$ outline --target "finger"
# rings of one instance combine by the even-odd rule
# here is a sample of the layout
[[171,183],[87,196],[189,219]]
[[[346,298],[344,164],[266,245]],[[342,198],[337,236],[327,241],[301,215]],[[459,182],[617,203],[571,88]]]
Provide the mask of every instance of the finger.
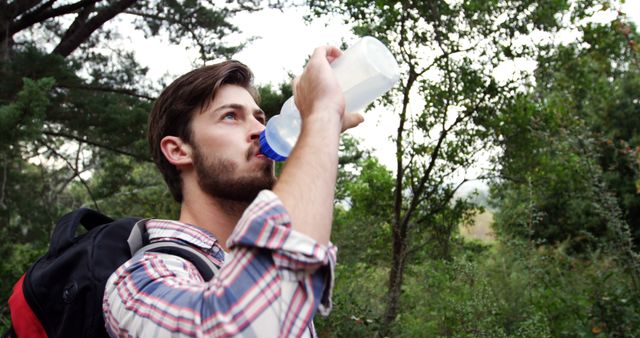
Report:
[[327,59],[330,63],[342,55],[342,51],[340,49],[333,46],[327,46],[326,53],[326,55],[325,55]]
[[312,53],[311,59],[325,59],[330,63],[337,58],[342,55],[342,51],[338,48],[333,46],[322,46],[315,49],[313,55]]
[[342,131],[343,132],[349,129],[353,128],[357,126],[364,121],[364,117],[362,114],[358,113],[346,113],[343,118]]
[[297,91],[297,87],[299,83],[300,79],[300,76],[296,76],[292,81],[291,87],[293,92],[294,97]]

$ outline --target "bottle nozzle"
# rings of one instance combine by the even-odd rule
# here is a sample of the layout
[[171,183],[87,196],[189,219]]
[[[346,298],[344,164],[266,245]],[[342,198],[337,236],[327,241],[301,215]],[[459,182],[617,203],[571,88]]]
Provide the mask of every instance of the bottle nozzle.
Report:
[[286,161],[287,157],[281,155],[274,151],[269,144],[266,135],[266,129],[261,132],[259,140],[260,146],[260,153],[261,153],[270,159],[274,160],[275,161],[281,162]]

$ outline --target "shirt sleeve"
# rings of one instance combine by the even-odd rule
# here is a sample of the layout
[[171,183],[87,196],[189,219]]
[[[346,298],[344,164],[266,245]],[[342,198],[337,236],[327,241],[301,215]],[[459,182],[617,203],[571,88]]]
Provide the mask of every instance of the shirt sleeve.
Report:
[[309,237],[291,229],[289,216],[281,202],[273,192],[266,190],[261,192],[246,210],[227,243],[231,253],[219,273],[210,282],[204,282],[191,263],[179,257],[160,253],[147,253],[134,257],[117,270],[109,279],[106,286],[103,306],[107,330],[111,336],[130,337],[143,336],[166,337],[207,336],[225,337],[239,335],[250,337],[300,337],[305,333],[316,311],[326,315],[330,311],[336,253],[336,248],[331,243],[327,246],[321,245]]

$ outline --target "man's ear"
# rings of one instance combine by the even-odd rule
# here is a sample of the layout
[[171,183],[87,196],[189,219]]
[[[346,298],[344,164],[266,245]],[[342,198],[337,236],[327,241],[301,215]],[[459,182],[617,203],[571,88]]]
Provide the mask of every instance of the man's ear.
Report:
[[178,167],[192,164],[192,153],[193,149],[189,144],[184,142],[181,138],[174,136],[165,136],[160,143],[161,149],[164,155],[168,162]]

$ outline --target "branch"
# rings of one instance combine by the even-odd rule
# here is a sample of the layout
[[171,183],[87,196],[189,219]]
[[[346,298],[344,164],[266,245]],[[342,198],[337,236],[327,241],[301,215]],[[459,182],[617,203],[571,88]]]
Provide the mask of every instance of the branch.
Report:
[[403,169],[404,173],[402,174],[410,176],[409,177],[409,184],[411,185],[412,193],[414,193],[416,189],[417,188],[415,184],[416,178],[414,173],[411,169],[414,165],[415,155],[416,157],[416,152],[412,150],[408,159],[407,163],[404,167]]
[[[448,127],[443,126],[443,130],[441,131],[440,136],[432,154],[430,162],[418,186],[417,193],[414,194],[412,200],[403,220],[403,224],[408,224],[409,218],[422,199],[421,195],[423,194],[426,187],[426,184],[435,166],[436,161],[439,157],[439,153],[443,143],[450,131],[458,124],[470,116],[472,112],[476,110],[479,106],[479,102],[474,108],[467,111],[463,114],[458,115],[455,121]],[[487,93],[485,88],[482,99],[486,97]],[[482,103],[482,100],[478,101]],[[445,118],[446,120],[446,113]]]
[[[49,0],[49,1],[41,5],[37,8],[23,15],[22,16],[17,22],[21,22],[25,20],[25,18],[32,17],[41,13],[52,6],[55,1],[56,0]],[[10,25],[9,32],[12,32],[11,23]],[[17,15],[13,18],[15,18],[20,15]]]
[[56,88],[76,89],[92,91],[107,92],[122,94],[151,101],[154,101],[156,98],[142,94],[139,94],[133,90],[116,88],[105,87],[93,86],[77,86],[57,85]]
[[[431,159],[427,168],[419,183],[405,214],[400,223],[401,229],[406,229],[408,223],[420,200],[420,196],[423,194],[427,181],[430,177],[440,153],[440,149],[449,132],[459,123],[462,121],[460,116],[447,128],[445,127],[447,114],[445,112],[443,119],[443,128],[438,139],[438,141],[431,155]],[[449,105],[449,100],[447,97],[447,108]],[[452,80],[448,80],[450,86],[451,84]],[[400,166],[397,171],[400,172]],[[407,96],[404,100],[408,100]],[[411,77],[412,73],[409,74]]]
[[[76,175],[72,175],[72,176],[68,178],[65,182],[60,184],[60,186],[54,194],[56,196],[62,193],[67,186],[72,182]],[[86,168],[81,171],[78,172],[78,175],[90,170],[92,168]],[[98,200],[97,200],[95,201],[100,201]]]
[[28,12],[32,8],[38,4],[41,0],[16,0],[6,5],[6,1],[2,1],[2,7],[5,7],[8,14],[11,19],[15,18],[22,14]]
[[9,34],[12,35],[22,30],[47,20],[47,19],[72,13],[82,8],[87,5],[98,2],[95,0],[84,0],[71,4],[65,5],[51,9],[51,7],[56,0],[50,0],[35,10],[22,16],[19,20],[11,25],[9,29]]
[[167,17],[155,14],[146,13],[133,10],[126,10],[122,13],[127,14],[143,17],[143,18],[152,19],[160,21],[165,21],[169,23],[181,25],[184,25],[184,23],[177,19],[172,17]]
[[89,38],[91,34],[99,28],[106,22],[125,10],[127,8],[134,4],[136,0],[119,0],[121,1],[112,2],[112,5],[102,8],[89,20],[84,23],[68,36],[66,35],[54,49],[52,53],[58,54],[65,57],[69,55],[85,41]]
[[499,179],[504,181],[508,181],[513,183],[523,185],[528,183],[527,180],[524,179],[519,177],[506,175],[502,174],[497,174],[499,175],[495,175],[494,178]]
[[403,9],[402,13],[402,17],[400,21],[401,26],[400,27],[401,31],[400,32],[400,36],[402,37],[399,42],[400,55],[403,61],[408,64],[411,64],[411,60],[407,59],[407,54],[405,47],[405,41],[406,31],[405,22],[407,22],[407,17],[408,11]]
[[[444,118],[442,127],[443,127],[436,145],[432,153],[431,159],[419,184],[418,183],[417,193],[414,194],[412,200],[403,221],[406,225],[416,206],[419,204],[427,182],[434,168],[439,155],[440,150],[447,136],[455,126],[462,122],[471,115],[471,113],[479,107],[479,103],[472,109],[467,111],[463,114],[458,115],[455,121],[450,125],[448,127],[444,124],[446,119],[446,113]],[[486,97],[487,93],[485,89],[482,99]]]
[[402,220],[403,227],[407,226],[408,222],[416,208],[419,202],[420,196],[423,192],[425,188],[426,183],[431,174],[431,172],[435,166],[435,163],[439,155],[440,150],[449,130],[446,129],[441,132],[437,143],[432,153],[431,160],[423,176],[418,185],[417,192],[413,196],[412,200]]
[[404,174],[404,167],[403,163],[404,151],[402,143],[403,143],[403,136],[408,108],[410,91],[416,79],[416,77],[413,64],[409,64],[409,73],[406,86],[403,89],[403,101],[399,124],[397,129],[396,148],[396,166],[397,164],[394,198],[394,224],[397,224],[393,228],[394,231],[399,231],[398,227],[402,225],[400,221],[402,210],[402,185]]
[[[448,117],[449,111],[449,109],[451,105],[451,99],[449,94],[445,98],[445,104],[441,123],[443,131],[444,130],[448,131],[446,127],[446,122]],[[451,79],[451,72],[446,70],[445,74],[447,85],[447,90],[450,94],[451,93],[453,92],[453,82]],[[450,71],[450,60],[448,57],[445,61],[446,69]]]
[[438,55],[430,64],[417,73],[419,77],[420,76],[421,76],[432,68],[435,64],[442,59],[447,58],[455,54],[460,53],[471,51],[475,49],[479,44],[480,42],[473,46],[468,48],[462,49],[457,49],[450,52],[444,52],[444,49],[439,45],[440,48],[443,52],[443,54]]
[[[440,204],[435,208],[430,210],[429,215],[432,215],[438,213],[443,210],[451,199],[463,184],[469,181],[470,180],[465,178],[452,190],[451,190],[449,194],[447,194]],[[425,216],[416,221],[415,224],[419,224],[423,222],[427,219],[427,216]]]
[[83,28],[87,24],[87,20],[93,11],[94,12],[96,9],[96,3],[92,3],[87,6],[79,10],[74,20],[64,33],[61,39],[62,42],[67,39]]
[[188,25],[182,20],[176,18],[166,17],[155,14],[151,14],[142,12],[134,11],[124,11],[124,13],[143,17],[160,21],[166,21],[166,22],[179,25],[189,32],[189,34],[195,43],[197,44],[200,51],[201,60],[206,61],[205,53],[206,47],[204,43],[200,41],[197,33]]
[[8,161],[6,157],[7,156],[4,156],[3,167],[3,174],[2,183],[0,189],[0,208],[7,210],[7,207],[5,203],[4,204],[6,186],[7,178],[7,173]]
[[438,29],[441,25],[441,21],[439,9],[438,9],[436,1],[432,1],[428,3],[430,8],[431,8],[432,12],[434,15],[434,20],[435,24],[433,25],[434,29],[434,37],[439,47],[443,53],[443,54],[447,54],[443,47],[442,34]]
[[46,142],[39,142],[42,144],[48,149],[55,155],[63,160],[66,164],[74,173],[71,179],[78,177],[82,184],[85,188],[90,197],[93,202],[94,206],[98,211],[100,210],[91,190],[86,181],[80,176],[80,172],[69,162],[67,158],[59,153],[52,147]]
[[79,142],[78,144],[78,148],[76,152],[75,159],[75,167],[77,168],[79,167],[80,155],[81,155],[82,143]]
[[100,143],[85,139],[81,137],[69,134],[57,132],[49,131],[44,131],[43,134],[50,136],[61,137],[81,142],[94,146],[108,150],[116,153],[124,155],[129,156],[135,159],[146,162],[153,162],[150,158],[141,156],[127,151],[109,146],[105,144]]

